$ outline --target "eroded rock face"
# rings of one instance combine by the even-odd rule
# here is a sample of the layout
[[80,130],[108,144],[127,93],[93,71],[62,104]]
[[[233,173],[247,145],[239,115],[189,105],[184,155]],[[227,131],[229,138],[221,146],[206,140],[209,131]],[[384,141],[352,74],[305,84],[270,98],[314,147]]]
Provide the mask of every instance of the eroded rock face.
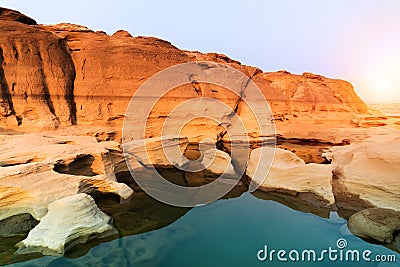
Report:
[[348,223],[348,227],[351,232],[355,235],[367,239],[377,241],[381,243],[390,243],[394,241],[396,231],[400,231],[400,212],[395,210],[380,208],[373,208],[369,209],[366,209],[356,213],[349,218]]
[[107,215],[98,209],[92,197],[86,194],[78,194],[72,196],[66,197],[53,202],[49,205],[47,214],[34,229],[29,232],[28,237],[18,244],[19,249],[17,253],[25,254],[28,253],[39,252],[45,255],[62,255],[71,247],[79,243],[84,243],[91,239],[105,237],[117,234],[117,232],[111,224],[111,218]]
[[[127,107],[131,97],[143,82],[159,71],[177,64],[193,61],[211,61],[228,65],[242,72],[256,83],[271,106],[276,119],[285,121],[300,118],[339,118],[341,122],[347,123],[359,113],[365,113],[369,110],[355,93],[352,86],[347,82],[308,73],[301,75],[294,75],[287,72],[265,73],[255,67],[246,66],[221,54],[179,50],[169,42],[151,37],[133,37],[127,32],[121,30],[110,36],[102,32],[96,32],[84,26],[66,23],[51,25],[32,26],[16,22],[22,20],[23,15],[7,10],[0,17],[8,20],[0,20],[1,43],[0,50],[0,75],[4,110],[1,124],[10,127],[19,125],[37,128],[56,127],[60,125],[85,124],[111,126],[120,131]],[[195,89],[188,79],[189,86],[175,92],[171,97],[187,99],[195,97],[209,97],[217,99],[238,110],[238,114],[243,116],[250,123],[245,106],[238,101],[240,97],[213,86],[201,86]],[[154,116],[160,120],[152,125],[161,125],[163,114],[176,104],[173,98]],[[151,128],[145,138],[157,137],[160,133],[157,128]],[[215,130],[212,126],[204,130],[208,138],[215,138]],[[201,123],[192,128],[201,132]],[[24,131],[33,131],[30,127]]]
[[[54,166],[53,171],[60,173],[87,176],[94,176],[98,174],[106,174],[110,179],[115,180],[114,163],[111,161],[109,153],[112,151],[120,151],[118,143],[111,141],[98,143],[94,137],[84,136],[71,136],[57,135],[53,133],[45,134],[34,134],[7,136],[0,136],[0,167],[6,167],[22,165],[29,163],[40,163],[49,164]],[[20,148],[23,143],[23,149]]]
[[306,202],[318,207],[325,208],[334,208],[335,200],[332,191],[331,181],[332,175],[331,165],[307,164],[293,153],[279,148],[275,150],[275,156],[273,159],[272,165],[267,177],[259,177],[265,175],[274,154],[273,148],[261,147],[252,151],[246,172],[249,177],[258,181],[264,181],[260,184],[259,189],[265,192],[276,192],[298,197]]
[[67,47],[66,42],[52,34],[32,26],[13,21],[0,20],[0,89],[2,97],[0,115],[0,124],[12,127],[19,125],[26,129],[33,126],[40,129],[47,128],[53,129],[61,125],[70,125],[76,123],[76,108],[74,100],[74,90],[75,68]]
[[170,66],[188,61],[186,55],[167,41],[149,37],[140,37],[130,38],[126,33],[118,32],[112,36],[99,32],[94,32],[84,26],[69,24],[62,24],[63,28],[59,25],[41,26],[44,30],[52,32],[59,37],[67,42],[74,64],[76,72],[76,78],[74,84],[74,98],[77,109],[77,120],[81,123],[92,123],[96,121],[104,125],[113,125],[119,129],[122,125],[128,103],[136,90],[146,80],[157,72]]
[[[362,113],[366,113],[368,109],[355,92],[351,84],[345,81],[336,79],[331,79],[318,75],[310,73],[303,73],[303,75],[296,75],[283,71],[260,74],[258,75],[268,82],[270,86],[278,90],[286,96],[289,106],[289,110],[284,110],[290,114],[306,115],[304,114],[314,114],[327,115],[330,113],[346,113],[351,112]],[[273,100],[271,98],[273,107]]]
[[106,175],[97,175],[92,177],[61,174],[54,172],[51,166],[38,163],[32,163],[22,167],[9,167],[2,172],[0,179],[0,197],[1,201],[0,208],[0,220],[7,218],[14,215],[29,213],[36,219],[40,219],[46,214],[48,204],[60,198],[76,194],[82,192],[95,195],[111,193],[118,195],[123,199],[127,199],[132,195],[133,191],[127,186],[108,179]]
[[[48,204],[61,198],[81,193],[87,193],[93,195],[112,193],[120,196],[122,200],[127,199],[132,195],[133,191],[127,185],[116,182],[113,170],[113,162],[109,159],[107,147],[115,149],[116,144],[112,142],[97,143],[95,137],[63,136],[58,136],[47,134],[33,134],[27,135],[1,137],[0,145],[1,149],[0,158],[0,220],[19,214],[30,214],[39,221],[46,213]],[[21,144],[24,144],[24,149],[21,149]]]

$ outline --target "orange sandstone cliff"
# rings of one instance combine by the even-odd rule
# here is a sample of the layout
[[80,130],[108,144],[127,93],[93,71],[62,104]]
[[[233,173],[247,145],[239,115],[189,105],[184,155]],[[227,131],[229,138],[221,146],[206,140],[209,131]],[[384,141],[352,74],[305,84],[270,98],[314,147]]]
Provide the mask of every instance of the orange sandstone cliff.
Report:
[[151,37],[133,37],[126,31],[118,31],[111,36],[101,31],[95,32],[83,26],[65,23],[54,25],[37,25],[34,20],[16,11],[0,8],[0,84],[1,96],[0,127],[20,129],[27,132],[33,129],[50,129],[70,125],[121,126],[129,100],[140,85],[150,77],[159,71],[176,64],[193,61],[211,61],[227,64],[241,71],[253,80],[259,87],[268,101],[277,120],[284,121],[305,118],[340,118],[349,124],[353,117],[369,112],[367,107],[356,94],[351,84],[343,80],[331,79],[316,74],[306,73],[295,75],[285,71],[265,72],[257,68],[244,65],[222,54],[212,53],[205,54],[194,51],[182,51],[167,41]]

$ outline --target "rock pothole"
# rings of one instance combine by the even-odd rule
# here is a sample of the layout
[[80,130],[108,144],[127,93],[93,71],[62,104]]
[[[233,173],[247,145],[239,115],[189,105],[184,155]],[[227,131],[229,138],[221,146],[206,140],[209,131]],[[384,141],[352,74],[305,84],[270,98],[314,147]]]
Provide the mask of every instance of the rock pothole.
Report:
[[54,164],[54,166],[53,170],[56,172],[64,174],[76,175],[85,176],[94,176],[99,174],[95,172],[94,172],[92,168],[92,165],[95,159],[95,157],[91,155],[85,154],[81,154],[83,155],[77,155],[75,159],[72,162],[68,163],[64,162],[66,161],[60,160]]

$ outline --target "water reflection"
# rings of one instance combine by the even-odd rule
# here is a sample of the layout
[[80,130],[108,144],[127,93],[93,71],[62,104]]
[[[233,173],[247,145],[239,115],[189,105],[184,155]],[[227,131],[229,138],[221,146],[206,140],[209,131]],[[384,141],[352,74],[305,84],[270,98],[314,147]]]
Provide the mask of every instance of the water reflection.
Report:
[[[313,249],[318,250],[325,249],[329,246],[335,247],[338,238],[345,238],[349,244],[349,248],[361,250],[369,249],[377,254],[396,255],[396,259],[400,260],[399,255],[381,246],[370,244],[352,235],[347,229],[345,220],[336,216],[326,219],[313,215],[293,210],[273,201],[264,201],[246,193],[237,198],[225,200],[220,200],[214,203],[192,209],[185,215],[170,225],[158,230],[121,238],[100,245],[91,249],[85,256],[74,259],[62,257],[47,257],[15,265],[16,266],[118,266],[153,267],[160,266],[164,267],[189,266],[195,267],[210,266],[261,266],[256,257],[257,250],[265,244],[277,249]],[[327,261],[322,263],[310,262],[286,262],[281,264],[275,261],[269,266],[391,266],[396,267],[396,263],[380,265],[363,262],[331,262]]]

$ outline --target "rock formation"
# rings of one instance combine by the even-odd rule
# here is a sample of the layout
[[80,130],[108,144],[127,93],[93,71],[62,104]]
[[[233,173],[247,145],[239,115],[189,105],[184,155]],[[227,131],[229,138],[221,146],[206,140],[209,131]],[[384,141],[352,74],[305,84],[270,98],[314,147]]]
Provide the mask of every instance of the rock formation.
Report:
[[400,212],[395,210],[380,208],[372,208],[360,211],[351,216],[348,222],[348,227],[351,232],[356,235],[363,238],[370,240],[376,241],[380,243],[384,243],[389,244],[393,242],[400,229]]
[[53,129],[62,124],[76,124],[76,108],[74,100],[74,88],[75,68],[65,41],[48,32],[42,30],[34,26],[23,24],[19,22],[0,20],[0,89],[2,98],[0,115],[1,125],[14,125],[35,126],[41,128]]
[[[1,149],[0,158],[0,220],[21,214],[30,214],[39,221],[47,212],[47,206],[58,199],[80,193],[87,193],[94,196],[108,193],[119,195],[123,201],[132,195],[133,191],[127,185],[116,182],[113,172],[113,164],[108,156],[107,146],[115,147],[115,143],[97,143],[93,137],[77,136],[56,136],[48,134],[32,134],[26,135],[2,137],[0,144]],[[21,144],[24,144],[24,149],[20,149]]]
[[[263,147],[254,149],[251,154],[246,173],[252,181],[258,181],[259,189],[266,192],[276,192],[284,195],[280,197],[294,195],[317,207],[329,207],[338,210],[343,218],[348,218],[355,213],[370,208],[390,209],[400,211],[400,202],[398,158],[399,152],[399,132],[395,130],[389,130],[384,134],[369,137],[360,142],[345,146],[338,146],[331,148],[323,155],[333,164],[306,164],[293,153],[277,148],[274,155],[273,149]],[[271,169],[267,176],[268,167],[273,158]]]
[[[129,162],[133,164],[130,168],[141,168],[137,164],[135,160],[143,167],[148,167],[153,166],[156,168],[171,168],[174,166],[182,166],[185,162],[185,158],[183,157],[183,153],[188,145],[188,138],[176,136],[163,136],[163,138],[150,138],[123,143],[125,153],[131,157],[128,157]],[[178,148],[178,151],[173,150]]]
[[[102,232],[100,224],[93,225],[87,222],[96,222],[96,218],[99,219],[98,210],[92,199],[86,208],[81,205],[88,196],[81,193],[85,193],[97,199],[110,194],[119,197],[121,201],[126,201],[132,196],[133,190],[125,184],[118,183],[114,174],[115,164],[111,157],[111,152],[120,150],[115,142],[104,142],[98,143],[94,137],[84,136],[66,136],[42,133],[10,136],[0,136],[0,223],[2,227],[1,236],[12,236],[25,233],[33,228],[40,220],[38,229],[30,232],[34,241],[30,240],[23,249],[24,253],[41,252],[45,254],[64,253],[64,245],[70,247],[76,245],[73,238],[85,242],[90,234],[91,238],[104,236],[103,234],[93,235],[98,231]],[[62,220],[57,221],[58,227],[47,223],[54,221],[54,217],[60,218],[62,212],[66,212]],[[43,232],[50,227],[56,232],[51,233],[47,231],[44,236]],[[78,228],[87,224],[89,228]],[[81,199],[82,194],[86,196],[85,199]],[[86,213],[80,215],[79,210]],[[69,202],[70,198],[75,200]]]
[[117,232],[111,224],[111,218],[107,215],[98,209],[94,201],[89,195],[83,194],[78,194],[57,200],[49,205],[47,214],[35,228],[30,231],[28,237],[18,244],[19,248],[18,253],[25,253],[40,252],[45,255],[63,255],[68,248],[79,243],[85,243],[89,240],[94,238],[105,237],[117,234]]
[[[121,29],[111,35],[76,24],[39,25],[32,19],[16,11],[0,8],[0,132],[8,135],[0,135],[0,226],[5,226],[0,232],[4,236],[23,233],[35,227],[20,245],[20,253],[37,251],[47,254],[61,254],[80,240],[84,242],[92,235],[103,237],[115,233],[109,218],[98,209],[93,201],[110,194],[119,196],[121,200],[128,200],[134,192],[123,181],[140,191],[130,176],[119,143],[129,101],[138,88],[153,75],[176,64],[204,61],[216,62],[240,71],[246,79],[242,90],[236,94],[221,86],[198,82],[192,77],[188,77],[187,84],[177,86],[156,103],[149,114],[142,138],[132,139],[124,134],[124,150],[128,155],[128,165],[146,179],[148,166],[156,166],[160,172],[168,173],[188,163],[183,154],[193,156],[199,153],[194,147],[202,140],[211,140],[213,148],[205,150],[198,163],[207,169],[203,172],[169,173],[173,181],[181,179],[184,186],[196,186],[206,184],[225,171],[234,176],[238,165],[246,163],[249,155],[232,158],[226,127],[236,127],[238,120],[232,120],[232,112],[201,103],[191,105],[188,113],[196,115],[214,114],[222,123],[202,118],[186,121],[179,134],[165,136],[162,131],[166,118],[173,118],[169,113],[186,100],[210,98],[221,102],[233,110],[242,119],[253,150],[246,172],[252,183],[259,185],[262,191],[286,197],[294,204],[298,198],[316,209],[333,210],[338,208],[342,216],[347,217],[363,209],[376,207],[400,211],[398,186],[399,122],[394,123],[368,109],[348,82],[306,72],[301,75],[292,74],[286,71],[264,72],[258,68],[244,65],[222,54],[180,50],[167,41],[151,37],[135,36]],[[265,147],[257,148],[266,138],[274,144],[275,128],[263,134],[254,122],[258,109],[253,113],[245,103],[246,89],[251,81],[256,84],[271,107],[277,128],[279,146],[288,150]],[[396,127],[395,140],[383,142],[387,135],[382,135],[380,140],[368,141],[370,127],[389,126]],[[367,210],[351,219],[352,229],[361,236],[387,242],[386,232],[378,236],[358,231],[357,223],[374,210]],[[137,259],[147,260],[154,252],[149,250]],[[142,113],[143,106],[136,105],[133,112]],[[382,220],[383,228],[393,226],[390,222]],[[248,181],[242,180],[240,184],[244,189]],[[177,113],[175,118],[181,118],[187,114]],[[211,68],[210,63],[203,63],[203,68]],[[171,158],[164,156],[163,147]],[[70,216],[76,217],[77,221],[70,221]],[[19,222],[19,227],[9,226]],[[266,178],[271,163],[271,171]]]
[[[348,82],[326,78],[322,76],[306,73],[302,75],[294,75],[287,72],[265,73],[258,68],[246,66],[221,54],[182,51],[166,41],[150,37],[132,37],[127,31],[118,31],[111,36],[101,32],[95,32],[83,26],[65,23],[54,25],[35,25],[34,21],[17,12],[2,9],[0,19],[1,44],[0,49],[0,82],[3,109],[0,125],[31,131],[32,127],[42,129],[74,124],[84,124],[113,126],[120,130],[130,98],[141,84],[158,71],[176,64],[192,61],[212,61],[228,65],[241,71],[256,83],[270,104],[277,119],[282,120],[304,117],[319,118],[324,117],[339,118],[347,123],[356,115],[368,112],[367,108],[355,93],[352,87]],[[183,98],[199,97],[191,85],[184,90]],[[224,101],[226,92],[211,94],[211,90],[206,95]],[[153,131],[148,137],[155,137],[158,131]]]
[[[311,116],[318,113],[321,117],[332,113],[344,114],[349,112],[366,113],[368,109],[355,92],[351,84],[345,81],[336,79],[330,79],[323,76],[305,72],[303,75],[294,75],[284,71],[260,74],[260,79],[261,77],[272,87],[278,90],[287,97],[288,104],[289,109],[284,109],[287,113],[296,115],[307,114]],[[271,106],[274,107],[273,101]]]
[[400,212],[400,204],[399,200],[400,196],[399,179],[399,163],[400,144],[398,134],[392,139],[388,136],[381,136],[387,140],[383,141],[375,140],[371,138],[360,144],[355,144],[345,147],[339,147],[333,148],[330,156],[333,160],[334,176],[333,183],[337,206],[341,209],[350,211],[350,214],[368,208],[376,207],[393,209]]
[[233,166],[231,162],[231,157],[226,153],[220,150],[214,148],[214,149],[205,150],[201,163],[205,168],[207,171],[218,176],[222,174],[226,175],[227,176],[233,176],[235,175],[235,171]]
[[[291,196],[297,196],[304,201],[318,207],[325,208],[334,209],[335,205],[335,200],[332,191],[331,181],[332,177],[331,165],[311,164],[306,164],[292,152],[277,148],[274,153],[273,148],[263,147],[252,150],[246,173],[249,178],[258,182],[262,181],[260,185],[259,189],[266,192],[276,192]],[[272,161],[272,156],[274,156],[271,168],[267,176],[265,175],[269,167],[268,163]]]
[[37,24],[36,21],[29,17],[17,11],[5,8],[0,7],[0,20],[13,21],[14,21],[29,25],[35,25]]

